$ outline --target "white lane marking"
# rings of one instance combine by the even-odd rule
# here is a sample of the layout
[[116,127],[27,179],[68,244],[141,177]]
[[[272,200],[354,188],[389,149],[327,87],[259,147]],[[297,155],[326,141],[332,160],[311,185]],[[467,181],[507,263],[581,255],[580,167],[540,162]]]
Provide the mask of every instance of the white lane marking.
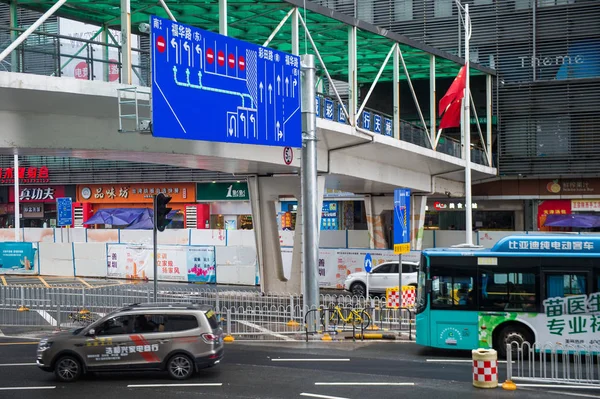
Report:
[[[550,388],[571,389],[594,390],[600,390],[600,386],[596,385],[563,385],[557,384],[553,385],[549,384],[523,384],[519,383],[517,387],[538,388]],[[520,378],[513,378],[513,380],[517,380]]]
[[330,399],[349,399],[347,398],[333,396],[321,395],[317,394],[305,393],[301,393],[300,396],[313,397],[313,398]]
[[197,383],[181,384],[174,383],[170,384],[143,384],[131,385],[127,385],[128,388],[146,388],[167,387],[213,387],[222,386],[222,383]]
[[0,387],[1,392],[2,391],[7,390],[37,390],[54,389],[57,387],[55,386],[33,386],[31,387]]
[[53,318],[47,311],[43,310],[36,310],[37,313],[41,316],[52,326],[56,326],[58,325],[56,319]]
[[35,366],[38,364],[34,363],[11,363],[7,364],[0,364],[0,367],[6,367],[23,366]]
[[350,359],[348,358],[332,359],[334,358],[290,358],[286,359],[278,358],[274,358],[270,361],[277,362],[343,362],[350,361]]
[[2,331],[1,329],[0,332],[0,337],[4,337],[5,336],[3,332]]
[[383,382],[315,382],[315,385],[320,386],[414,386],[416,383],[405,383]]
[[[430,362],[447,363],[472,363],[473,361],[474,360],[462,359],[426,359],[426,362]],[[503,360],[499,360],[498,363],[505,363],[507,362]],[[512,361],[513,364],[516,361]]]
[[236,322],[247,326],[255,329],[263,333],[265,333],[281,339],[285,341],[296,341],[296,340],[280,334],[278,334],[272,331],[253,323],[246,321],[237,320]]

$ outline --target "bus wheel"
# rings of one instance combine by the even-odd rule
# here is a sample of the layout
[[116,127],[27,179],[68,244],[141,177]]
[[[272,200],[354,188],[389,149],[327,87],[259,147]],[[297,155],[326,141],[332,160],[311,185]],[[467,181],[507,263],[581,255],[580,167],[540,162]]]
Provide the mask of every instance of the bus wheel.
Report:
[[[534,339],[533,335],[529,329],[525,327],[517,325],[508,325],[501,330],[497,338],[496,344],[499,357],[506,358],[507,352],[507,345],[510,344],[513,348],[513,353],[516,345],[517,346],[524,349],[527,353],[529,348],[531,348],[534,343]],[[528,348],[523,348],[523,344],[528,343]]]

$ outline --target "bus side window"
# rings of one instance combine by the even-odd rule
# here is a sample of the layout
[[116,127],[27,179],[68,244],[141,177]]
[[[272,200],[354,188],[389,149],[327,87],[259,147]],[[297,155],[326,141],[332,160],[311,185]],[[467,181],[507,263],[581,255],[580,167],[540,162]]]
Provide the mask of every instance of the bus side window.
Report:
[[480,278],[480,307],[485,310],[530,311],[536,311],[536,300],[535,273],[522,273],[510,272],[500,273],[482,270]]
[[546,277],[546,298],[561,297],[565,297],[575,295],[583,295],[587,294],[587,280],[585,275],[581,274],[548,274]]

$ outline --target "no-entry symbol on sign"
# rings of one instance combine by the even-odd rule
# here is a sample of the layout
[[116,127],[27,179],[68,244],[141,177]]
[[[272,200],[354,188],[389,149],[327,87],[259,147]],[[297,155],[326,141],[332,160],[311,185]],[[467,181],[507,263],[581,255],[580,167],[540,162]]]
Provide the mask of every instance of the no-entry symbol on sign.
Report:
[[293,159],[293,149],[290,147],[284,147],[283,154],[283,159],[286,165],[290,165],[292,163]]

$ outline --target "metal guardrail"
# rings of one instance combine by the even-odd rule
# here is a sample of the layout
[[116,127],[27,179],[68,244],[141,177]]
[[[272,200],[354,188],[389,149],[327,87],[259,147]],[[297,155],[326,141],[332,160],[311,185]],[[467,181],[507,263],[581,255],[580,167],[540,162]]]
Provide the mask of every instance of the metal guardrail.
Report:
[[[97,319],[129,304],[151,302],[154,294],[152,284],[125,284],[124,285],[93,287],[80,287],[0,286],[0,330],[4,327],[29,327],[42,330],[62,329],[78,327]],[[290,294],[264,295],[257,291],[239,290],[234,289],[225,291],[207,287],[182,287],[170,286],[166,288],[160,286],[156,296],[159,302],[168,303],[188,302],[198,304],[207,304],[213,306],[221,319],[226,333],[236,338],[270,340],[301,340],[311,328],[306,321],[307,310],[301,296]],[[404,332],[408,329],[411,339],[412,333],[413,314],[409,311],[396,309],[384,309],[384,300],[380,298],[372,298],[367,301],[363,298],[341,295],[321,295],[320,299],[321,309],[334,306],[353,307],[369,312],[372,323],[377,329]],[[317,317],[317,322],[321,324],[321,317]],[[79,314],[90,314],[80,318]],[[367,326],[363,326],[362,333]]]
[[507,344],[507,381],[521,381],[545,383],[553,383],[592,386],[600,387],[600,345],[558,345],[549,343],[545,344],[530,344],[526,342],[520,345],[516,343]]

